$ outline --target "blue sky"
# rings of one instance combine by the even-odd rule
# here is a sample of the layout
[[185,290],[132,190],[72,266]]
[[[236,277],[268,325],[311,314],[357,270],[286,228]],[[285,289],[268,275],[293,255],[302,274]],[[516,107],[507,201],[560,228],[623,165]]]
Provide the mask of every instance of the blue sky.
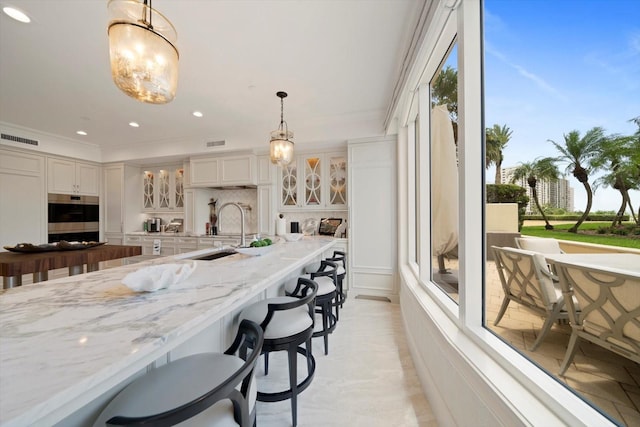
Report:
[[[576,129],[582,134],[596,126],[602,126],[607,133],[633,134],[637,128],[629,119],[640,116],[640,0],[485,0],[485,125],[490,128],[493,124],[506,125],[514,132],[504,154],[503,167],[515,166],[540,156],[557,156],[558,152],[548,140],[563,143],[563,135]],[[611,189],[599,188],[595,194],[592,210],[617,210],[621,202],[619,193]],[[575,193],[575,208],[582,211],[586,205],[586,195],[582,185],[569,174],[568,178]],[[631,194],[634,211],[640,204],[640,192],[636,191]],[[487,183],[493,183],[495,171],[491,167],[487,172]]]

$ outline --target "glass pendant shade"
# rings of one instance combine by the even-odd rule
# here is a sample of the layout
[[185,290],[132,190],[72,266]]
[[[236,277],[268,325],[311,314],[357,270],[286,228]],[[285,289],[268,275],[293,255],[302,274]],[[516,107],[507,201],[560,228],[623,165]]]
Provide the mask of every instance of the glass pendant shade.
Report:
[[288,126],[284,120],[283,107],[283,99],[289,95],[286,92],[280,91],[275,94],[281,101],[281,118],[279,126],[277,130],[271,132],[270,147],[270,159],[272,163],[281,166],[287,166],[293,159],[293,152],[294,144],[292,140],[293,138],[293,132],[288,130]]
[[178,78],[178,62],[179,56],[176,46],[177,34],[172,24],[161,14],[145,3],[134,0],[111,0],[108,5],[110,20],[108,30],[112,79],[117,87],[130,96],[145,103],[158,104],[168,103],[175,98]]
[[270,158],[272,163],[281,166],[286,166],[293,160],[294,144],[292,140],[293,136],[293,132],[286,130],[279,129],[271,132],[270,151]]

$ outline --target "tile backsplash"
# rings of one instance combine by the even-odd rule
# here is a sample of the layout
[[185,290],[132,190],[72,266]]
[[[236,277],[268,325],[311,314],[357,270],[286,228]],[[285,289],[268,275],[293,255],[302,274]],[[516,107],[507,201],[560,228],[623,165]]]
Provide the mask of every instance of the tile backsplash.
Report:
[[[216,205],[218,214],[218,231],[225,234],[236,234],[240,233],[241,225],[241,217],[239,212],[236,207],[230,206],[226,207],[220,216],[220,207],[226,203],[233,202],[238,203],[245,206],[245,230],[247,234],[257,233],[258,225],[257,189],[226,189],[224,190],[214,190],[210,193],[217,201]],[[291,222],[299,222],[301,233],[304,221],[309,218],[315,219],[319,225],[321,218],[340,218],[345,222],[348,217],[348,212],[344,210],[340,211],[286,211],[282,213],[286,222],[285,232],[290,232],[290,226]],[[145,215],[145,216],[162,218],[163,224],[167,224],[174,218],[184,218],[184,214],[158,213]],[[203,231],[204,229],[204,224],[198,224]],[[279,212],[276,212],[277,219]],[[142,230],[142,223],[139,229]],[[206,223],[206,216],[204,220]],[[318,231],[316,228],[316,235]]]
[[214,190],[214,197],[217,201],[216,205],[218,214],[218,231],[225,234],[230,233],[240,233],[241,227],[241,216],[239,210],[233,206],[226,207],[220,216],[220,207],[226,203],[233,202],[245,206],[245,231],[247,234],[256,232],[257,228],[257,189],[242,189],[232,190],[228,189],[226,190]]

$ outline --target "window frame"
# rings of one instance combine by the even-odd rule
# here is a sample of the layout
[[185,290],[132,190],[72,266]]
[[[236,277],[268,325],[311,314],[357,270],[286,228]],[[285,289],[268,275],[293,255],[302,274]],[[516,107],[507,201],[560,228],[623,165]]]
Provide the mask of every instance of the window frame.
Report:
[[[469,365],[481,375],[514,410],[523,420],[542,419],[545,415],[537,413],[535,407],[543,407],[567,423],[612,425],[606,417],[544,371],[528,358],[506,343],[485,327],[484,311],[485,265],[486,261],[484,224],[485,216],[483,49],[482,13],[484,5],[482,0],[443,0],[438,6],[417,57],[414,67],[406,83],[410,95],[401,98],[397,106],[398,125],[403,128],[400,133],[408,144],[407,150],[400,150],[406,157],[401,161],[407,165],[407,204],[399,210],[409,209],[405,218],[411,220],[415,207],[409,199],[413,198],[421,215],[418,224],[412,227],[412,220],[401,231],[408,234],[399,238],[399,244],[405,244],[400,261],[401,274],[414,281],[425,291],[425,301],[420,300],[421,305],[436,311],[427,312],[434,323],[441,326],[441,332],[460,353],[467,355]],[[429,81],[446,56],[450,45],[456,38],[458,45],[458,142],[460,168],[459,179],[459,258],[459,305],[447,296],[431,279],[431,250],[421,252],[417,263],[408,260],[410,251],[415,249],[409,242],[412,238],[430,242],[429,150],[418,149],[420,160],[413,172],[410,165],[416,163],[411,155],[416,153],[415,145],[421,146],[411,129],[420,111],[430,111]],[[419,124],[419,135],[430,135],[430,124],[423,112]],[[483,370],[496,363],[503,370],[496,372]],[[508,394],[510,388],[528,391],[521,394]],[[442,315],[458,328],[447,328]]]

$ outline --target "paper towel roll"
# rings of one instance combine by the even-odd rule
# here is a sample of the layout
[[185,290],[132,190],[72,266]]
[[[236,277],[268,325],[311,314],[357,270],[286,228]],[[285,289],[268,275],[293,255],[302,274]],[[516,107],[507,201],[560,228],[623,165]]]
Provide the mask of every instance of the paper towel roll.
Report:
[[283,218],[277,218],[276,221],[276,235],[281,236],[283,236],[286,232],[286,220]]

